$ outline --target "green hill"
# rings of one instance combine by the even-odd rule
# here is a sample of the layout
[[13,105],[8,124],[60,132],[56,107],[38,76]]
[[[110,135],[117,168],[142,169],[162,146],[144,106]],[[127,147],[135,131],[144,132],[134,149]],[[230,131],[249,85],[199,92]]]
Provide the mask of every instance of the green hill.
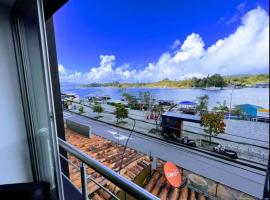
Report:
[[217,87],[224,87],[230,84],[238,85],[243,87],[257,84],[258,83],[262,83],[269,82],[269,74],[246,75],[221,76],[218,74],[214,74],[214,75],[202,78],[193,78],[185,80],[173,81],[174,80],[165,79],[157,82],[147,83],[121,83],[117,82],[107,83],[98,83],[100,84],[95,83],[85,84],[81,85],[81,87],[117,87],[121,88],[136,87],[160,88],[201,88],[214,86]]

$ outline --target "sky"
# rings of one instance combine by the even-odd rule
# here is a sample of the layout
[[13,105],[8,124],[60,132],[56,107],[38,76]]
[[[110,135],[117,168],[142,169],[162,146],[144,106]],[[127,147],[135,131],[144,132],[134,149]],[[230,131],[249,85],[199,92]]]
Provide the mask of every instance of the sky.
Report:
[[203,0],[102,0],[69,0],[54,16],[55,31],[60,80],[64,82],[78,82],[83,83],[119,81],[124,82],[152,82],[162,80],[166,78],[173,80],[181,80],[193,77],[202,77],[216,73],[224,75],[247,74],[269,73],[269,5],[268,0]]

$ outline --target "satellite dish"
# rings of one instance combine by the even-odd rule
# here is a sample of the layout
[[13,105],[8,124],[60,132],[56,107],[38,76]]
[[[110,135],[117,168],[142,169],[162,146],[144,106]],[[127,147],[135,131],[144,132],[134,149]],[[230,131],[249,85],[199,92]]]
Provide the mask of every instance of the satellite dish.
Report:
[[172,186],[176,188],[182,187],[183,186],[182,179],[182,170],[179,170],[179,169],[174,163],[170,162],[166,162],[164,165],[164,173],[167,180],[170,184]]

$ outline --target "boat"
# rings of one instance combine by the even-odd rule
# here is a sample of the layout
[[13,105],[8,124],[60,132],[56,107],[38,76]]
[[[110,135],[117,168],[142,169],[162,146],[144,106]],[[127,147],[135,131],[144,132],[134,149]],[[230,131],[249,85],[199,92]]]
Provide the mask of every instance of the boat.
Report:
[[179,111],[180,111],[185,114],[192,114],[192,115],[196,114],[196,108],[197,104],[195,102],[189,101],[182,101],[178,103],[179,105]]
[[221,87],[217,87],[211,86],[213,87],[209,87],[203,88],[203,90],[214,91],[218,91],[222,89]]
[[174,105],[174,102],[170,100],[159,100],[158,103],[159,105],[166,106],[170,106]]

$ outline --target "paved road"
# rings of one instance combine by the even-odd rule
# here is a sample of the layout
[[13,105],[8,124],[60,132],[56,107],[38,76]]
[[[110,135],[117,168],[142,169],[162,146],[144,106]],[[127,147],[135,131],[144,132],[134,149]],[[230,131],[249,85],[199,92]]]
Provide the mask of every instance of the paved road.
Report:
[[[265,179],[264,176],[265,172],[244,166],[228,161],[201,153],[181,146],[172,144],[150,137],[133,132],[128,142],[128,146],[141,152],[159,158],[164,160],[171,161],[184,168],[216,181],[254,196],[261,197],[262,192]],[[124,145],[126,142],[130,133],[128,130],[123,129],[108,125],[101,122],[95,121],[85,117],[69,113],[64,111],[64,118],[83,124],[91,126],[94,133],[117,143]]]

